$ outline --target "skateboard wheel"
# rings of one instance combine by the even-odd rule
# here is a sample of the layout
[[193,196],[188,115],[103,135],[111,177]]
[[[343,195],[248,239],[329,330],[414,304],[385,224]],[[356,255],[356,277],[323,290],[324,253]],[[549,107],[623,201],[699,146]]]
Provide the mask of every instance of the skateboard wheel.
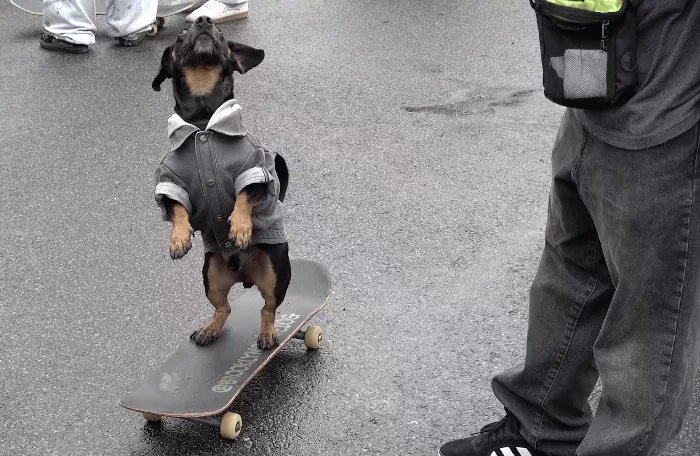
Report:
[[153,23],[150,30],[146,32],[146,35],[150,37],[151,37],[155,36],[158,32],[158,25],[154,24]]
[[223,438],[231,440],[235,440],[239,435],[241,431],[242,425],[242,419],[240,415],[236,413],[228,412],[223,415],[220,426],[220,433]]
[[323,333],[321,328],[317,326],[311,326],[306,329],[304,338],[304,342],[307,348],[311,350],[316,350],[320,348],[320,343],[322,339]]
[[161,421],[161,417],[158,415],[150,413],[145,412],[141,415],[149,422],[157,422]]
[[162,28],[164,26],[165,22],[165,18],[161,17],[157,17],[156,20],[155,24],[158,28]]

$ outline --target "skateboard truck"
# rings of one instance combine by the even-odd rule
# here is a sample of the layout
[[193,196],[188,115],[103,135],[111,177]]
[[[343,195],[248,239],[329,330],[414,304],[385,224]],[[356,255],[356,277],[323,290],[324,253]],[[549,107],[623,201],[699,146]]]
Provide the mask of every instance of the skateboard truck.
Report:
[[323,333],[321,328],[317,326],[309,326],[305,331],[299,330],[294,336],[295,339],[303,340],[307,348],[311,350],[316,350],[320,348],[320,342],[322,341]]
[[154,36],[158,33],[159,29],[163,28],[163,27],[165,23],[165,18],[163,17],[157,17],[155,22],[152,25],[150,30],[146,32],[146,35],[150,37]]
[[[213,427],[218,427],[223,438],[234,440],[239,436],[242,428],[242,418],[238,413],[227,412],[220,418],[215,416],[195,417],[188,418],[188,420],[198,422]],[[149,413],[143,413],[143,416],[148,422],[153,423],[162,422],[161,417],[157,415]]]
[[[224,438],[231,440],[235,440],[240,434],[242,427],[242,419],[239,414],[231,412],[227,412],[219,418],[215,416],[194,417],[186,418],[189,420],[201,423],[212,427],[216,427],[220,429],[220,435]],[[162,421],[162,418],[158,415],[146,412],[141,415],[150,423],[158,423]]]

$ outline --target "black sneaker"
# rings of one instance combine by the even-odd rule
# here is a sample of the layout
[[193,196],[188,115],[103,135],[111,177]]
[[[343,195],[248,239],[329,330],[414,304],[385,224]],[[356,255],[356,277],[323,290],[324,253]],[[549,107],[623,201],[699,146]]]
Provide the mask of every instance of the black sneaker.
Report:
[[519,433],[520,424],[516,417],[506,410],[506,416],[500,421],[486,425],[478,435],[449,442],[443,445],[439,450],[439,456],[547,456],[546,454],[533,448]]
[[44,31],[40,38],[40,44],[41,48],[52,51],[56,51],[77,54],[85,53],[89,50],[87,45],[70,43],[70,42],[59,39]]
[[146,38],[146,33],[137,33],[139,34],[134,34],[123,37],[115,38],[119,41],[119,45],[125,47],[132,47],[137,46]]

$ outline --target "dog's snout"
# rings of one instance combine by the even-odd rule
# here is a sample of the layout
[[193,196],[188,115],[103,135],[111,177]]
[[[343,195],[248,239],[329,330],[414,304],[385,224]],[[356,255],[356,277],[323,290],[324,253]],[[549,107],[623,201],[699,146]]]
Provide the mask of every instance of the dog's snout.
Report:
[[207,16],[201,16],[196,19],[196,23],[202,25],[209,25],[213,24],[213,22],[211,18]]

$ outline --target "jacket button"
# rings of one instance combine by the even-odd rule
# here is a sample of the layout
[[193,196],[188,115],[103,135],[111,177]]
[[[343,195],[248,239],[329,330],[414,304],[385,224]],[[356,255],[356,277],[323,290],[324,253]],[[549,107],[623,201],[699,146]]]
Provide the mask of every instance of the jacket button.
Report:
[[208,139],[208,136],[204,134],[203,134],[199,136],[199,139],[201,143],[206,143]]
[[223,216],[218,216],[216,219],[217,222],[223,222],[224,220]]
[[213,180],[207,180],[206,185],[211,188],[215,186],[215,181]]

